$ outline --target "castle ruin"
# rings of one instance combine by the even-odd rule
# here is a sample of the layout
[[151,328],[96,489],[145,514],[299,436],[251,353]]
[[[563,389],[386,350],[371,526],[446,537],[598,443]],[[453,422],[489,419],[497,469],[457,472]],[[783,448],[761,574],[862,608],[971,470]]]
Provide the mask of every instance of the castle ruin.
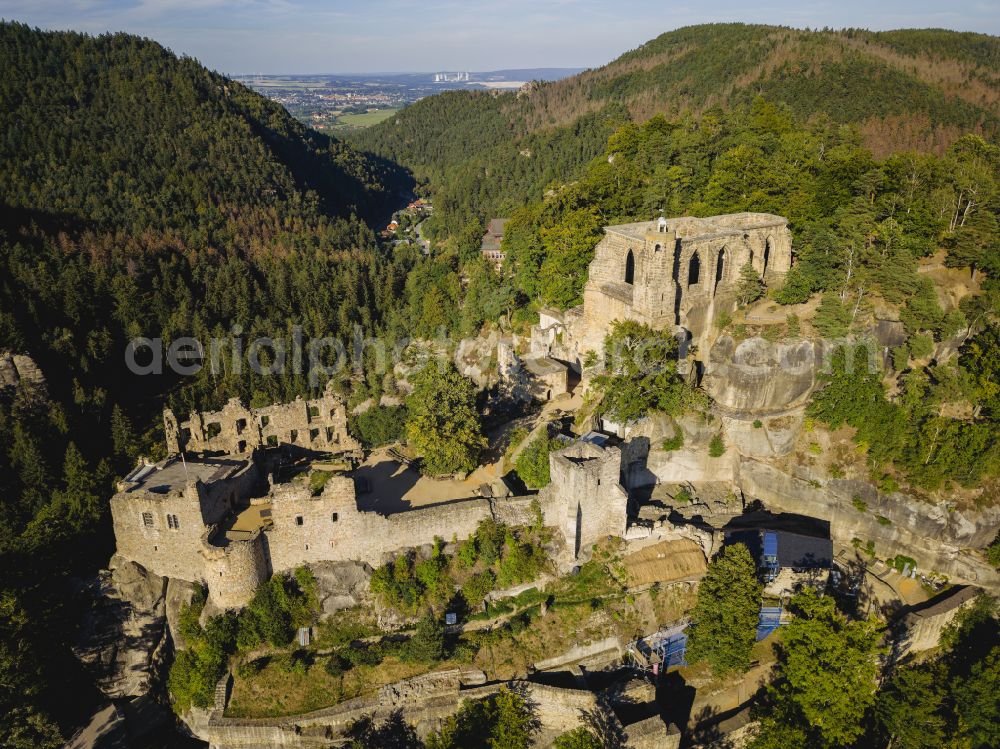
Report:
[[187,451],[244,454],[262,446],[275,447],[282,445],[313,451],[340,452],[358,452],[362,446],[348,433],[346,403],[328,386],[322,396],[312,400],[297,399],[290,403],[272,405],[260,408],[247,408],[236,398],[230,399],[221,410],[212,412],[193,412],[187,421],[180,422],[170,408],[164,410],[164,426],[168,451],[173,454]]
[[626,528],[627,493],[620,483],[621,449],[579,442],[550,456],[553,482],[536,495],[499,498],[470,498],[387,514],[359,509],[353,471],[338,471],[317,491],[304,476],[278,481],[277,451],[258,448],[248,456],[226,457],[175,455],[155,465],[141,465],[122,481],[110,503],[119,555],[158,575],[207,585],[210,600],[221,609],[246,605],[258,586],[274,573],[291,570],[301,565],[329,561],[357,561],[379,566],[394,553],[425,544],[435,537],[461,541],[473,535],[481,520],[491,518],[514,525],[534,522],[533,500],[537,499],[545,524],[560,530],[570,561],[591,544],[608,535],[623,536]]
[[541,310],[539,322],[532,331],[530,357],[554,357],[580,372],[586,352],[599,352],[614,320],[634,320],[657,330],[672,330],[681,338],[698,342],[704,352],[716,316],[733,311],[737,305],[737,290],[741,270],[747,263],[768,287],[780,281],[790,269],[792,259],[791,236],[785,217],[762,213],[736,213],[704,218],[682,217],[604,227],[605,236],[596,246],[583,296],[583,304],[565,311]]

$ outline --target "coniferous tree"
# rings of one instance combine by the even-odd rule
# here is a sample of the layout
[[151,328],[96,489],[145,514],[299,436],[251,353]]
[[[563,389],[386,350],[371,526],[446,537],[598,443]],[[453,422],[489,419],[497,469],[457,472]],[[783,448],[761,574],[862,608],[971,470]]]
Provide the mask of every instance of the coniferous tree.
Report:
[[824,747],[849,747],[865,730],[864,718],[875,701],[881,654],[882,625],[875,620],[853,621],[837,610],[834,598],[809,591],[795,596],[789,606],[795,617],[781,631],[781,652],[774,682],[768,689],[769,713],[762,723],[752,749],[776,747],[775,736],[798,736],[801,746]]
[[737,299],[740,306],[745,306],[762,297],[764,293],[764,284],[760,277],[749,261],[742,266],[737,284],[736,291]]
[[691,617],[687,655],[689,661],[706,660],[717,675],[745,672],[749,668],[751,651],[754,645],[760,610],[762,585],[757,578],[757,570],[749,551],[744,544],[736,543],[723,548],[710,565],[698,588],[698,600]]

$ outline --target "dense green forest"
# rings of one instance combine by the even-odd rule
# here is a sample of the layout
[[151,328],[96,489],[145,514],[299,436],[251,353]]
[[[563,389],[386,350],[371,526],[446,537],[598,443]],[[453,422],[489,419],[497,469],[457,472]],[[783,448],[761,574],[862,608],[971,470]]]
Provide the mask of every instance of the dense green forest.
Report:
[[[789,218],[797,260],[783,287],[772,291],[773,300],[782,305],[802,304],[819,293],[821,301],[809,320],[811,332],[829,338],[865,334],[881,310],[897,308],[909,339],[893,351],[892,374],[902,393],[890,401],[884,383],[876,376],[867,392],[852,372],[834,372],[829,389],[814,404],[813,415],[835,426],[846,423],[857,427],[874,476],[890,491],[904,484],[933,491],[953,482],[971,487],[983,476],[1000,474],[1000,422],[990,408],[997,332],[989,324],[1000,311],[1000,178],[1000,146],[977,135],[962,136],[940,156],[910,151],[877,158],[864,146],[859,131],[824,118],[800,119],[786,106],[758,98],[746,107],[669,119],[658,115],[641,124],[623,123],[609,138],[602,153],[577,172],[576,178],[513,211],[504,236],[505,266],[502,276],[478,275],[479,260],[452,237],[436,259],[423,260],[410,277],[422,279],[407,299],[416,321],[440,306],[432,300],[449,299],[455,311],[450,321],[432,315],[429,321],[466,334],[462,319],[480,321],[484,301],[512,309],[512,321],[526,320],[537,303],[564,309],[580,303],[588,266],[603,226],[657,214],[702,216],[739,211],[773,212]],[[965,270],[969,294],[944,306],[931,278],[918,272],[919,262],[938,253],[946,266]],[[965,341],[966,356],[940,366],[928,359],[937,344],[950,340]],[[950,406],[971,403],[974,419],[941,416]],[[461,278],[472,279],[463,299]]]
[[598,155],[611,128],[627,119],[640,123],[658,113],[672,118],[716,108],[745,108],[757,95],[786,105],[800,120],[823,115],[835,123],[857,125],[863,144],[879,156],[908,149],[941,153],[960,135],[971,132],[994,137],[1000,126],[1000,41],[987,35],[934,30],[872,33],[864,30],[816,31],[743,24],[712,24],[678,29],[661,35],[604,66],[561,81],[537,84],[521,93],[455,92],[422,100],[375,127],[351,135],[355,144],[408,166],[434,193],[439,229],[453,235],[464,225],[504,214],[558,182],[566,181],[581,164]]
[[43,33],[15,23],[0,24],[0,258],[0,349],[31,355],[47,378],[44,387],[25,383],[0,397],[0,607],[0,713],[5,714],[0,740],[3,746],[51,746],[86,715],[96,694],[68,649],[80,612],[89,606],[69,577],[104,565],[113,548],[106,502],[115,475],[123,475],[139,455],[163,450],[157,415],[165,400],[182,409],[219,405],[234,394],[260,403],[286,399],[324,386],[293,372],[262,378],[247,367],[185,378],[130,375],[122,352],[132,336],[164,339],[164,346],[181,336],[290,335],[300,325],[304,340],[325,335],[347,341],[356,327],[366,332],[402,326],[396,304],[413,258],[401,253],[391,261],[382,254],[367,223],[383,216],[408,178],[393,166],[300,125],[279,106],[155,43],[122,34],[93,37],[70,33]]
[[[799,264],[773,301],[789,305],[823,294],[814,327],[832,337],[865,327],[876,300],[899,306],[910,339],[893,355],[898,395],[876,380],[835,399],[844,370],[831,372],[830,396],[814,406],[816,419],[858,426],[873,470],[888,489],[899,479],[929,489],[995,474],[998,467],[1000,334],[987,324],[1000,308],[998,256],[997,39],[949,32],[811,32],[731,24],[671,31],[599,70],[515,94],[452,93],[422,101],[345,144],[297,124],[280,106],[151,42],[128,36],[38,32],[20,24],[1,23],[0,34],[0,350],[31,354],[47,378],[44,387],[25,383],[0,394],[0,713],[0,746],[55,747],[88,714],[98,695],[68,649],[80,612],[89,605],[74,578],[106,563],[113,547],[106,504],[115,478],[163,444],[156,422],[165,401],[179,410],[216,407],[233,395],[258,405],[318,391],[326,383],[292,371],[265,378],[248,369],[138,378],[128,372],[122,354],[130,338],[294,336],[348,341],[356,330],[396,337],[478,333],[484,326],[525,324],[538,302],[563,307],[578,303],[591,252],[602,225],[664,210],[671,214],[763,209],[790,217]],[[434,196],[433,255],[381,248],[371,227],[413,186]],[[949,266],[965,269],[980,294],[944,308],[916,263],[941,248]],[[510,262],[499,276],[478,255],[484,218],[511,214],[505,246]],[[378,412],[354,425],[371,445],[401,432],[404,415]],[[941,368],[927,361],[926,348],[971,331],[956,364]],[[394,386],[379,376],[339,386],[356,402]],[[969,418],[942,418],[935,408],[957,396],[976,406]],[[668,377],[668,403],[684,395]],[[965,719],[951,706],[946,720]]]

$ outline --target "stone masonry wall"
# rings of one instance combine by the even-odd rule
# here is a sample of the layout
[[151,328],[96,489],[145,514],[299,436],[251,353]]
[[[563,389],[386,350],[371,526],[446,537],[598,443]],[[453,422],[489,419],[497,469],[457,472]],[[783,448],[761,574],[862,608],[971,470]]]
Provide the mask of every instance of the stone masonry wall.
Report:
[[169,408],[164,410],[164,423],[168,449],[172,454],[184,451],[242,454],[262,446],[290,445],[309,450],[344,452],[360,450],[360,444],[348,434],[346,404],[329,387],[320,398],[308,401],[298,397],[294,402],[259,408],[247,408],[237,399],[230,399],[221,411],[192,413],[188,421],[180,422]]
[[265,532],[273,569],[279,571],[291,569],[302,564],[324,561],[362,561],[374,566],[381,564],[388,554],[432,542],[435,537],[465,539],[472,535],[481,520],[492,516],[490,500],[474,499],[415,509],[387,516],[357,509],[353,479],[347,475],[330,478],[321,495],[313,497],[300,486],[277,486],[272,495],[272,527]]
[[580,442],[550,455],[551,482],[543,493],[542,508],[546,525],[561,528],[569,551],[576,557],[586,547],[609,535],[624,537],[627,521],[628,499],[627,494],[620,484],[621,452],[617,447],[602,448],[588,442]]
[[715,315],[735,307],[736,288],[741,268],[748,262],[766,283],[774,283],[784,276],[791,266],[791,236],[785,219],[768,214],[739,213],[701,219],[690,217],[605,227],[605,236],[595,249],[595,257],[589,267],[582,316],[570,332],[583,350],[599,350],[613,320],[632,319],[658,329],[682,327],[700,339],[709,332]]
[[133,487],[126,485],[111,499],[110,505],[118,553],[158,575],[194,582],[203,579],[203,560],[200,554],[206,529],[219,522],[238,500],[248,495],[259,479],[256,463],[249,462],[246,466],[225,478],[206,484],[198,480],[163,494],[146,487]]
[[221,609],[236,608],[246,605],[252,598],[259,585],[270,577],[270,568],[266,553],[262,534],[258,531],[250,538],[244,541],[232,541],[223,547],[214,546],[206,538],[203,548],[203,574],[208,586],[210,602]]

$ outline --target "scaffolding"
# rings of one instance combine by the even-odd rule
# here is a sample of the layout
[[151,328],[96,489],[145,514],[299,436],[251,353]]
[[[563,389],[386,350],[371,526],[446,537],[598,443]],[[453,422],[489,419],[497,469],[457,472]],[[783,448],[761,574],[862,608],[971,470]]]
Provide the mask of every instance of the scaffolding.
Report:
[[761,641],[767,637],[782,625],[783,607],[779,606],[775,607],[761,606],[756,636],[756,641]]
[[686,659],[686,650],[688,637],[685,631],[689,623],[685,622],[664,629],[627,645],[627,652],[633,665],[640,670],[652,672],[654,676],[664,673],[671,667],[688,665]]
[[778,559],[778,539],[776,531],[762,531],[762,537],[763,551],[761,563],[765,578],[768,583],[773,581],[777,576],[780,570],[780,565]]

